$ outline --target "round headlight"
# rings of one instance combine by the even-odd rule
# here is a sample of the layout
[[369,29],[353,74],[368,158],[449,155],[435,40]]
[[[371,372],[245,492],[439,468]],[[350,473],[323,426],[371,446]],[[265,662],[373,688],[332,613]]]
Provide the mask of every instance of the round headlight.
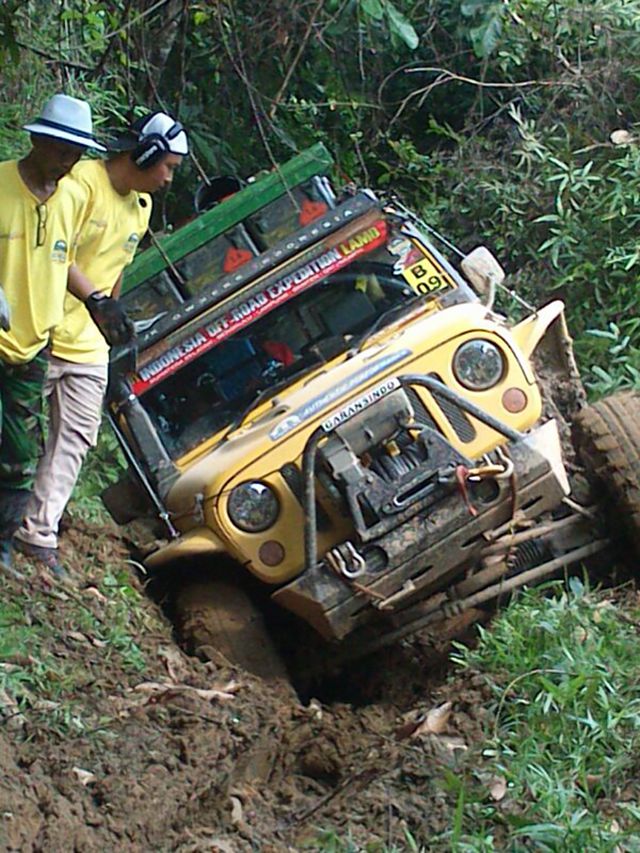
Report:
[[264,531],[273,525],[277,518],[280,510],[278,498],[268,485],[259,481],[250,481],[239,485],[231,491],[228,503],[228,513],[235,526],[244,531],[254,533]]
[[505,365],[503,356],[499,348],[489,341],[482,339],[473,339],[461,345],[457,350],[453,359],[453,368],[455,376],[460,383],[470,390],[479,391],[487,390],[497,384],[503,376]]

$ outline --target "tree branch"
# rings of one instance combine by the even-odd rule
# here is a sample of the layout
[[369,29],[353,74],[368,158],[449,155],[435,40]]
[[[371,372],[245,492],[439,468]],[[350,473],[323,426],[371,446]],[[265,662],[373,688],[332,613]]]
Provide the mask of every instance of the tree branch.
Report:
[[292,62],[289,67],[281,85],[273,100],[269,113],[269,117],[273,118],[278,107],[280,101],[286,90],[292,75],[298,64],[309,39],[317,16],[324,4],[324,0],[319,0],[308,22],[306,30],[297,52]]
[[15,43],[18,47],[46,59],[48,62],[79,70],[92,72],[94,69],[90,66],[83,64],[62,59],[58,57],[54,57],[44,51],[16,40]]

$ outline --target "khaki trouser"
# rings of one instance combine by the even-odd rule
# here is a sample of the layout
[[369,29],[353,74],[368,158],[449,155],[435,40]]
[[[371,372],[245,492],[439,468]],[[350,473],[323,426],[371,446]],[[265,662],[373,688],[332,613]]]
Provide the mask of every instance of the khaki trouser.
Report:
[[107,384],[108,365],[78,364],[51,357],[44,392],[49,404],[48,433],[44,453],[38,464],[33,492],[28,504],[23,522],[15,536],[25,542],[44,547],[56,548],[59,522],[78,478],[83,461],[90,447],[95,446],[101,421],[103,399]]

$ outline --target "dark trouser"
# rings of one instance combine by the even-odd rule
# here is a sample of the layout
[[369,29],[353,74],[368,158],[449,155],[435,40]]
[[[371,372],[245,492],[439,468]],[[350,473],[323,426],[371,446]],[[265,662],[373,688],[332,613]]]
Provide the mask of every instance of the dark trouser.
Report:
[[10,538],[21,522],[32,489],[39,456],[42,452],[43,440],[43,387],[46,376],[48,360],[46,354],[42,353],[26,364],[11,364],[0,360],[0,539]]

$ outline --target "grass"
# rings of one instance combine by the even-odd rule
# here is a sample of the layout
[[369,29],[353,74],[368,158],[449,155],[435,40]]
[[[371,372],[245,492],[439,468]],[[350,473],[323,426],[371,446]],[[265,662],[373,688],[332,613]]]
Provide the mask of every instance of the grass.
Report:
[[379,841],[373,841],[362,846],[355,841],[348,831],[345,836],[334,830],[323,830],[316,838],[304,845],[304,848],[322,853],[429,853],[425,848],[417,844],[412,835],[406,830],[405,835],[405,843],[401,846],[395,845],[389,846]]
[[142,605],[140,594],[130,585],[128,572],[108,569],[95,589],[97,596],[84,591],[65,598],[62,588],[55,590],[54,595],[36,587],[24,590],[19,598],[6,581],[0,597],[0,713],[8,721],[27,723],[26,731],[45,728],[55,735],[67,738],[95,727],[99,700],[92,686],[96,677],[102,682],[106,673],[113,669],[117,682],[145,671],[145,658],[136,638],[145,632],[147,615]]
[[[481,630],[481,641],[475,650],[460,647],[453,659],[463,670],[485,674],[494,695],[494,723],[482,753],[483,763],[463,775],[445,779],[459,806],[450,831],[437,841],[456,851],[585,851],[640,851],[640,788],[638,781],[640,734],[640,681],[637,664],[640,654],[637,614],[626,614],[612,601],[591,593],[575,578],[568,593],[559,586],[552,597],[539,589],[526,593],[493,623],[490,630]],[[487,779],[505,780],[507,792],[495,799],[489,795]]]
[[[422,826],[409,826],[404,843],[356,842],[347,825],[344,830],[326,829],[313,840],[310,848],[325,853],[472,853],[540,851],[546,853],[635,853],[640,848],[640,600],[632,595],[594,593],[574,577],[568,587],[559,582],[525,592],[484,629],[475,648],[457,646],[452,658],[459,671],[453,674],[452,688],[485,681],[489,688],[488,721],[482,742],[470,746],[460,766],[435,768],[425,754],[425,776],[435,774],[434,785],[447,796],[448,830],[431,838]],[[425,798],[425,822],[428,827],[431,801]]]

